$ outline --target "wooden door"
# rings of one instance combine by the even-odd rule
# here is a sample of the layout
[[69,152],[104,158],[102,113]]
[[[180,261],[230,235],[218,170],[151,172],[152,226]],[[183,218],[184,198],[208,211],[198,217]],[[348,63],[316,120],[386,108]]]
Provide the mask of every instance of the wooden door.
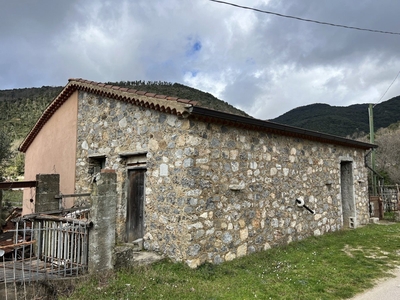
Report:
[[144,198],[145,190],[144,192],[145,184],[145,169],[134,169],[132,170],[128,170],[128,180],[127,203],[126,228],[126,242],[130,243],[138,239],[143,237],[144,211]]
[[[352,162],[346,161],[342,161],[340,165],[341,173],[341,194],[342,208],[343,228],[350,228],[354,227],[355,209],[354,195],[353,180],[353,173],[352,171],[353,167]],[[350,222],[350,218],[352,218],[354,222]]]

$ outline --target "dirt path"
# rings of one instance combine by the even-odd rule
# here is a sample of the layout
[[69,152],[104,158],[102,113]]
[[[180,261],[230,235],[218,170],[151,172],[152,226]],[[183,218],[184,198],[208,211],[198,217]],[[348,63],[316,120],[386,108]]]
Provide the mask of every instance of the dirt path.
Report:
[[394,278],[390,278],[379,280],[376,285],[372,288],[350,299],[353,300],[400,300],[400,266],[393,271]]

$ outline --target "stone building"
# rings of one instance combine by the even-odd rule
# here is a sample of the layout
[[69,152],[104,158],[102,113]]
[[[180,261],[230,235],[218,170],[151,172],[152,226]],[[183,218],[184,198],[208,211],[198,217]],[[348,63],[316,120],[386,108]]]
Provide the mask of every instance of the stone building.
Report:
[[[60,189],[63,194],[90,192],[97,173],[102,169],[114,170],[117,176],[115,208],[115,244],[129,244],[140,240],[145,250],[154,251],[194,267],[205,262],[221,263],[244,255],[313,235],[318,235],[369,222],[367,171],[364,165],[366,151],[376,146],[370,144],[274,123],[203,108],[192,101],[137,91],[80,79],[70,79],[67,85],[48,107],[20,146],[20,150],[26,154],[25,180],[34,180],[36,174],[60,173]],[[34,205],[26,194],[24,204],[24,213],[32,213]],[[296,204],[296,198],[305,204],[310,210]],[[73,205],[66,201],[65,206]]]

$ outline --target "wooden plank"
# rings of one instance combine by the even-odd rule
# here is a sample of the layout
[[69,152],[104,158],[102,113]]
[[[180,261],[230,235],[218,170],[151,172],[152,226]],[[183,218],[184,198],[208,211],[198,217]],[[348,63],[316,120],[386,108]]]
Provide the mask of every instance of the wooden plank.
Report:
[[0,246],[0,249],[13,248],[18,248],[25,245],[30,245],[35,243],[37,241],[35,240],[31,240],[33,241],[22,242],[14,244],[4,245],[6,246]]
[[82,193],[78,194],[64,194],[56,195],[55,197],[56,199],[65,198],[76,197],[80,197],[91,196],[91,193]]

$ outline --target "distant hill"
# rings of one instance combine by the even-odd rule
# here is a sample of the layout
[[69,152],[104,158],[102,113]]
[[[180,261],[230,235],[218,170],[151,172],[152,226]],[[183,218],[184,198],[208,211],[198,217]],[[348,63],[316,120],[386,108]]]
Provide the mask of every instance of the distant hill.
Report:
[[[369,121],[368,108],[369,104],[358,104],[345,107],[331,106],[327,104],[313,104],[296,108],[274,119],[270,120],[274,122],[302,128],[345,137],[347,136],[356,137],[369,133]],[[375,130],[387,127],[392,124],[400,121],[400,95],[387,101],[378,104],[373,108]]]
[[249,117],[249,115],[242,110],[238,109],[226,102],[215,97],[210,93],[201,91],[197,89],[183,85],[184,84],[166,82],[158,81],[147,81],[147,82],[138,80],[140,81],[131,81],[109,82],[106,84],[118,85],[116,86],[126,87],[142,91],[145,91],[158,94],[163,95],[197,101],[200,106],[211,109],[225,112],[238,115],[245,116]]
[[[38,88],[29,88],[6,90],[0,90],[0,129],[5,129],[13,140],[17,140],[25,137],[38,119],[47,106],[60,92],[64,88],[61,86],[54,87],[46,86]],[[244,116],[248,116],[246,113],[219,99],[210,94],[181,84],[157,81],[121,81],[119,82],[108,82],[107,84],[122,86],[144,91],[192,100],[198,101],[200,106]]]

